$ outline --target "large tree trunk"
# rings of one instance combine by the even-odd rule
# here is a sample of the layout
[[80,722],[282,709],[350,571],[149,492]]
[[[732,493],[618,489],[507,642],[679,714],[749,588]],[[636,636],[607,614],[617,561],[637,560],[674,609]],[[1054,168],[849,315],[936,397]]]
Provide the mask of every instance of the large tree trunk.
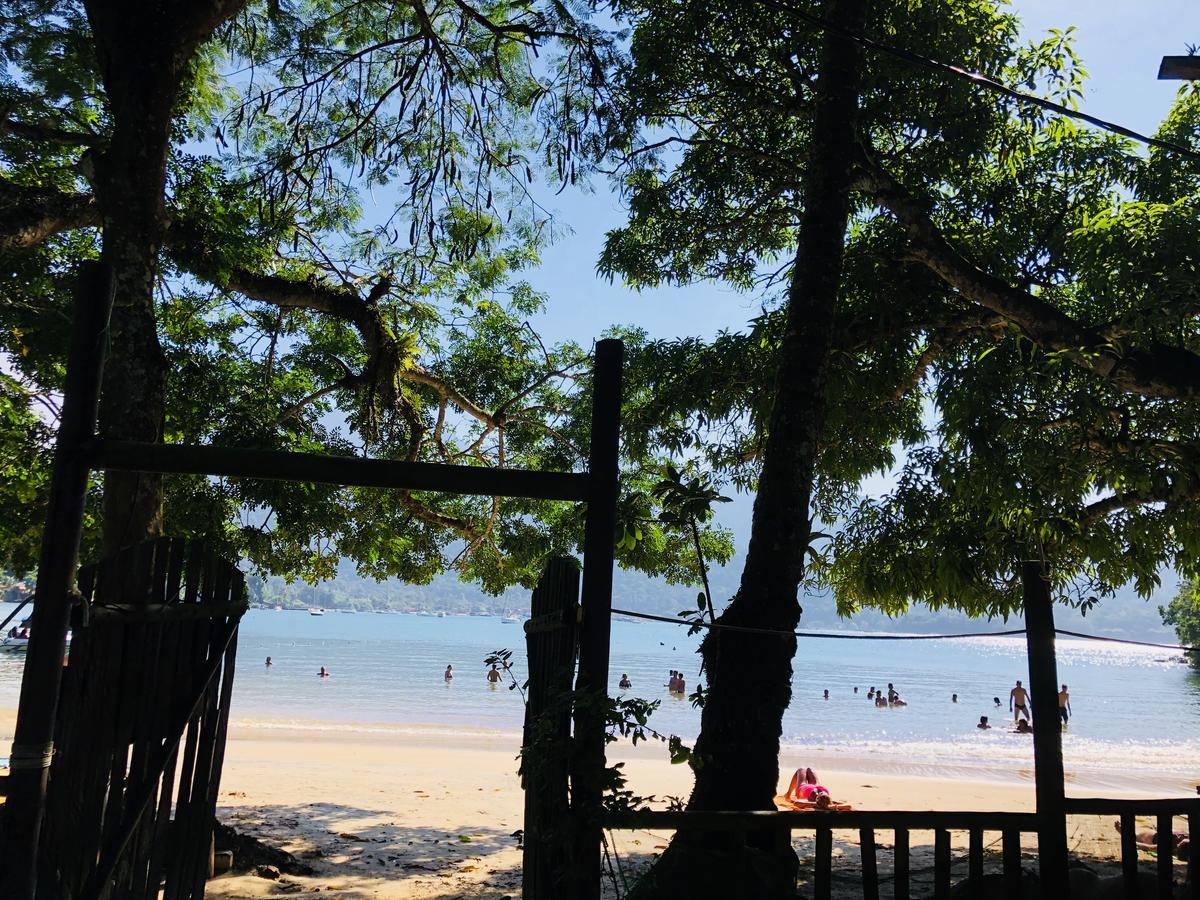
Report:
[[1030,692],[1032,700],[1036,802],[1038,832],[1039,877],[1047,896],[1065,899],[1069,895],[1067,829],[1065,799],[1065,782],[1062,745],[1062,725],[1058,708],[1058,681],[1052,596],[1045,563],[1038,552],[1021,564]]
[[[797,627],[801,613],[797,596],[811,534],[809,503],[825,410],[825,387],[850,207],[851,163],[861,71],[860,51],[853,41],[825,31],[813,123],[813,137],[804,186],[804,209],[788,298],[786,330],[780,347],[774,400],[753,517],[750,541],[739,592],[717,622],[783,631],[779,636],[713,629],[704,640],[701,651],[709,683],[696,750],[696,782],[688,807],[695,810],[772,809],[779,779],[778,756],[783,714],[790,702],[795,638],[787,634]],[[644,884],[645,896],[734,897],[775,897],[792,895],[798,863],[785,831],[750,835],[751,852],[724,854],[726,836],[680,832]],[[827,0],[825,17],[857,32],[865,19],[865,0]]]
[[[102,257],[113,273],[115,295],[98,428],[104,437],[151,442],[162,441],[167,367],[157,334],[154,297],[159,255],[167,224],[164,197],[174,114],[184,78],[199,43],[209,38],[213,29],[237,10],[245,0],[89,0],[87,9],[113,123],[111,140],[94,161],[94,186],[100,207],[103,232]],[[162,533],[163,488],[161,475],[113,472],[106,474],[103,513],[103,547],[106,554]]]

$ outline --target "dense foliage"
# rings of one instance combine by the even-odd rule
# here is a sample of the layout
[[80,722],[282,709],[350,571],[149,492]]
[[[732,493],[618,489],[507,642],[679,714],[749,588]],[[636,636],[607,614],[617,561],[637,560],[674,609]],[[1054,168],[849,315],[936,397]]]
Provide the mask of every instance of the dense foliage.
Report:
[[[1200,648],[1200,585],[1193,579],[1181,583],[1177,596],[1165,607],[1158,608],[1164,623],[1174,628],[1181,645],[1192,648]],[[1191,666],[1200,670],[1200,651],[1194,649],[1185,655]]]
[[[832,586],[843,613],[871,604],[898,613],[912,600],[1004,616],[1019,605],[1015,561],[1034,550],[1048,557],[1058,597],[1084,607],[1128,583],[1147,596],[1165,562],[1191,572],[1200,549],[1189,502],[1197,489],[1194,393],[1200,361],[1196,328],[1197,206],[1200,168],[1188,158],[1151,150],[878,52],[868,56],[856,214],[850,233],[814,514],[840,526],[811,573],[814,587]],[[777,4],[732,4],[710,17],[696,6],[648,3],[622,6],[637,21],[628,83],[636,125],[627,151],[630,224],[609,237],[601,267],[638,283],[716,278],[765,295],[764,311],[747,332],[653,344],[645,351],[661,375],[643,412],[651,442],[701,456],[722,477],[751,486],[757,476],[782,318],[775,289],[796,234],[812,72],[811,28]],[[1065,30],[1024,45],[1014,17],[988,2],[878,3],[869,35],[892,46],[957,63],[1071,105],[1081,97],[1086,74]],[[1200,142],[1200,94],[1186,88],[1159,133],[1194,147]],[[895,472],[897,489],[883,497],[860,497],[860,480],[874,472]],[[821,4],[800,4],[804,13],[821,15]]]
[[[522,280],[551,231],[538,191],[576,180],[575,161],[593,132],[613,39],[561,5],[340,3],[298,2],[194,5],[228,18],[198,44],[179,89],[166,161],[165,229],[154,280],[153,337],[113,343],[109,370],[165,371],[160,430],[162,440],[521,468],[577,469],[587,443],[589,351],[578,345],[546,346],[527,324],[547,301]],[[0,343],[22,391],[50,397],[60,388],[72,283],[77,261],[99,255],[107,221],[92,176],[129,104],[109,93],[121,87],[96,9],[68,1],[22,0],[0,19],[0,49],[8,66],[0,77],[0,252],[4,266]],[[239,480],[173,477],[165,481],[165,531],[214,537],[261,572],[313,579],[332,577],[339,556],[351,557],[364,575],[423,583],[449,567],[493,592],[534,581],[547,555],[576,550],[582,527],[578,511],[564,505]],[[657,480],[658,462],[644,454],[629,461],[623,522],[643,539],[623,549],[622,562],[674,580],[696,581],[691,535],[664,529],[647,489]],[[44,496],[47,428],[6,396],[5,438],[39,448],[21,457],[20,488],[34,500]],[[36,503],[25,504],[32,521],[5,517],[0,543],[5,565],[27,566],[37,544]],[[707,554],[727,559],[729,537],[710,527],[703,535]]]

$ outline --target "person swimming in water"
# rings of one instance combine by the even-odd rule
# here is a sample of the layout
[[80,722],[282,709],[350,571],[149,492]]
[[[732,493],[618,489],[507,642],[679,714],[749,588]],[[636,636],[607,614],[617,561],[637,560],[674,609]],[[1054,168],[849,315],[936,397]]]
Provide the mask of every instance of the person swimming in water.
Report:
[[889,704],[882,691],[876,693],[875,702],[875,706],[878,708],[887,708]]
[[629,678],[627,674],[623,673],[620,680],[619,684],[619,688],[623,690],[627,690],[632,688],[632,683]]
[[983,730],[987,730],[992,728],[988,720],[988,716],[985,715],[980,717],[980,720],[977,726],[978,729]]
[[330,677],[331,673],[326,670],[324,666],[321,666],[318,674],[320,678]]

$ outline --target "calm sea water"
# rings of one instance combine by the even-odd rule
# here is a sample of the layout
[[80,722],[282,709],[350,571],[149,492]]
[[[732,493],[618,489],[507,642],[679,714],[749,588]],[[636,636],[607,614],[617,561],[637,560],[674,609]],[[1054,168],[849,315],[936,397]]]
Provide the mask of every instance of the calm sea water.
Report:
[[[502,647],[514,650],[514,674],[525,680],[524,635],[521,626],[491,618],[329,613],[317,618],[303,611],[251,610],[242,622],[234,706],[235,721],[267,727],[392,730],[426,724],[454,731],[520,728],[524,711],[518,693],[486,683],[484,656]],[[801,639],[795,662],[794,700],[784,719],[784,744],[894,762],[992,767],[1027,765],[1032,759],[1031,741],[1002,727],[986,733],[974,728],[981,714],[1002,726],[1009,724],[1008,693],[1017,677],[1028,683],[1023,639],[979,638],[942,642],[852,641]],[[1074,714],[1063,744],[1068,769],[1125,771],[1183,785],[1200,777],[1200,675],[1168,659],[1170,651],[1062,639],[1059,643],[1059,678],[1070,686]],[[699,662],[696,637],[673,625],[617,620],[613,624],[611,693],[623,672],[629,674],[634,694],[663,701],[652,722],[661,731],[694,738],[700,715],[687,701],[667,696],[664,686],[670,669],[681,669],[694,687]],[[0,707],[16,707],[23,656],[0,653]],[[866,698],[867,688],[893,682],[910,705],[900,709],[875,709]],[[452,663],[457,677],[447,686],[442,672]],[[333,673],[329,679],[316,676],[321,665]],[[995,709],[992,697],[1000,696],[1004,708]]]

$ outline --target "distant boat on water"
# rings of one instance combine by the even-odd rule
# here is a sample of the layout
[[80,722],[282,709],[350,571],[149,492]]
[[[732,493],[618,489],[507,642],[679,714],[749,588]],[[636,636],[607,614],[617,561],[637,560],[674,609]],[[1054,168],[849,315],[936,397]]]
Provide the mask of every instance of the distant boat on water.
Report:
[[323,608],[309,608],[309,614],[313,616],[323,616],[324,612]]
[[522,621],[521,617],[515,614],[510,613],[501,617],[501,622],[505,624],[518,624]]
[[27,637],[7,636],[0,640],[0,651],[9,652],[21,652],[26,650],[30,639]]

